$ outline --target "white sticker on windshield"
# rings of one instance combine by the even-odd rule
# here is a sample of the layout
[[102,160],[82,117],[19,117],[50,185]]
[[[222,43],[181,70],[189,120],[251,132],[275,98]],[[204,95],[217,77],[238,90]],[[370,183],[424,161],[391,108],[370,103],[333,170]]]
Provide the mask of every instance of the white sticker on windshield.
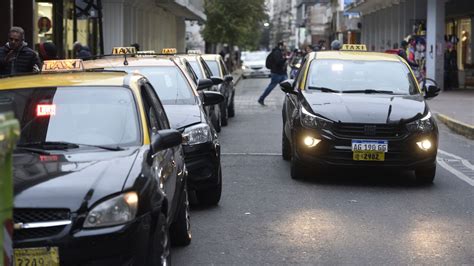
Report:
[[336,72],[337,70],[338,72],[343,71],[343,64],[332,64],[331,67],[332,71]]

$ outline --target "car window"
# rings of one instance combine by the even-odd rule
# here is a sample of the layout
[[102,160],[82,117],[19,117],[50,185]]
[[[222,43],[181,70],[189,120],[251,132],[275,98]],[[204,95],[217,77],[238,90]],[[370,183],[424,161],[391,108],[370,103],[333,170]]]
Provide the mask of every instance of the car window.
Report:
[[140,145],[141,139],[138,115],[134,97],[130,89],[121,87],[52,87],[50,88],[30,88],[0,91],[0,102],[4,104],[9,103],[21,127],[21,133],[19,144],[25,143],[51,141],[70,142],[79,144],[124,146],[131,145]]
[[307,79],[306,85],[308,89],[319,87],[323,87],[345,92],[363,90],[379,90],[390,91],[396,94],[414,94],[418,93],[417,88],[410,71],[406,65],[400,62],[386,61],[352,60],[331,60],[314,60],[311,64]]
[[146,77],[150,82],[163,104],[178,105],[194,104],[196,101],[194,93],[191,86],[182,72],[177,66],[154,66],[152,67],[132,67],[114,68],[115,70],[120,69],[127,71],[137,71]]
[[143,84],[141,87],[141,93],[146,117],[148,124],[148,128],[150,136],[151,135],[156,134],[160,128],[160,124],[158,121],[158,115],[156,111],[153,107],[153,102],[146,87]]
[[199,66],[198,62],[196,61],[189,61],[189,63],[196,74],[198,78],[199,79],[203,79],[204,77],[204,76],[200,67]]
[[190,66],[189,62],[186,62],[185,65],[189,75],[193,78],[194,83],[197,85],[199,77],[198,79],[198,77],[196,73],[193,69],[191,65]]
[[205,74],[206,78],[210,78],[212,75],[213,77],[213,75],[209,67],[205,61],[201,58],[199,59],[203,67]]
[[212,76],[216,76],[220,77],[221,75],[219,70],[219,66],[217,61],[213,60],[206,60],[206,62],[210,69],[212,73]]
[[224,74],[224,76],[229,74],[229,73],[226,66],[225,65],[222,59],[219,59],[219,63]]
[[158,124],[160,129],[169,129],[170,127],[168,119],[161,102],[160,101],[156,95],[155,91],[152,86],[148,83],[145,83],[145,88],[150,97],[157,115]]

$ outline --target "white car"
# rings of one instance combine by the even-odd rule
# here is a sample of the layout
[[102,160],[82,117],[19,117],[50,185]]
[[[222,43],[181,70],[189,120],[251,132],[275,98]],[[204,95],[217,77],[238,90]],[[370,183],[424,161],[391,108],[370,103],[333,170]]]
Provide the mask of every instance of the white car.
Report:
[[266,58],[268,54],[268,52],[264,51],[257,51],[253,52],[248,52],[246,53],[244,58],[243,59],[242,67],[243,73],[243,78],[254,77],[270,77],[271,75],[270,69],[266,68],[265,65]]

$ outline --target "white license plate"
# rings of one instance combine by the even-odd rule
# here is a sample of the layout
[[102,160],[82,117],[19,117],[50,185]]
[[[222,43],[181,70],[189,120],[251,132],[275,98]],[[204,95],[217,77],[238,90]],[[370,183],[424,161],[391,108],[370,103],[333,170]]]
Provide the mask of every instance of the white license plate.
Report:
[[388,141],[386,140],[352,140],[352,151],[356,152],[359,151],[371,151],[384,152],[388,152]]

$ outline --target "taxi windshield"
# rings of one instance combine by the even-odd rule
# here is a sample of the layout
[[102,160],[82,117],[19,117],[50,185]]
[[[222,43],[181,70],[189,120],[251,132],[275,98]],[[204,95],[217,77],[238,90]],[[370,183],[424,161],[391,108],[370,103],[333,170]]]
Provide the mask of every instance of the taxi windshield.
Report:
[[217,61],[211,60],[206,60],[206,62],[210,69],[212,73],[212,75],[216,76],[220,76],[219,68],[218,63]]
[[136,70],[148,79],[158,95],[161,101],[165,105],[186,105],[195,104],[196,102],[195,96],[189,84],[183,75],[177,67],[166,66],[156,67],[133,67],[125,68],[123,69],[130,72],[130,68]]
[[347,93],[382,92],[390,94],[412,95],[419,93],[415,82],[409,69],[403,64],[399,62],[385,61],[351,60],[328,60],[315,60],[311,63],[306,84],[307,89],[314,90],[337,92]]
[[120,87],[52,87],[48,88],[29,88],[0,91],[0,105],[6,105],[14,111],[16,117],[20,123],[21,133],[19,145],[25,144],[51,142],[63,142],[87,145],[120,146],[131,146],[139,145],[141,140],[136,106],[132,93],[129,89]]

